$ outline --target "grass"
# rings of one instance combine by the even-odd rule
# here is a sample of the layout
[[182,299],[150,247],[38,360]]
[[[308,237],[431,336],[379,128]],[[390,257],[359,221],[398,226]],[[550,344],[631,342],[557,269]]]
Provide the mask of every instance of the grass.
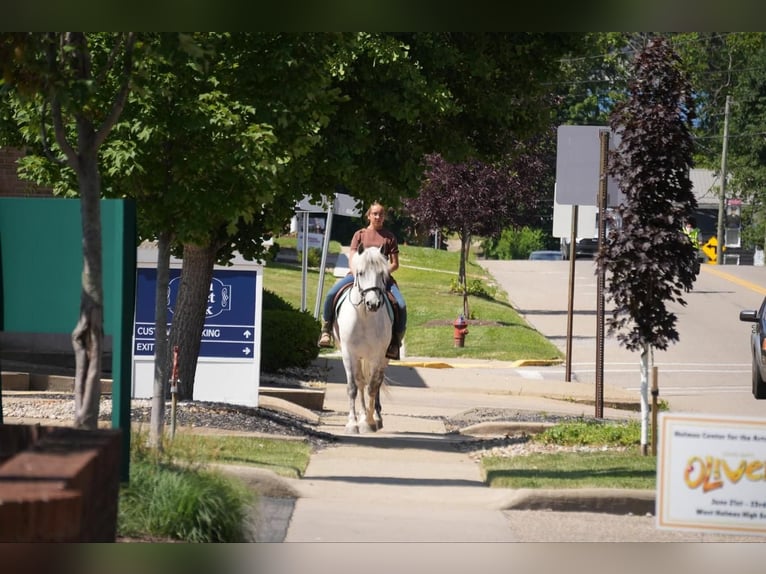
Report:
[[486,456],[481,461],[482,472],[487,485],[498,488],[552,488],[556,489],[577,488],[611,488],[652,489],[656,488],[656,457],[640,454],[640,425],[637,421],[621,422],[580,421],[559,424],[530,439],[536,442],[561,445],[597,447],[588,451],[537,453],[512,457]]
[[[557,347],[528,325],[510,305],[508,294],[503,292],[472,255],[466,270],[469,284],[478,295],[469,296],[470,315],[465,347],[454,347],[452,324],[462,311],[462,296],[452,291],[452,284],[456,282],[459,263],[459,253],[423,247],[404,245],[400,247],[400,267],[395,277],[407,302],[408,322],[405,344],[409,356],[453,358],[461,357],[510,361],[522,359],[545,360],[560,360],[564,357]],[[276,293],[300,309],[303,292],[300,267],[292,264],[269,263],[264,270],[264,288]],[[319,281],[319,269],[308,269],[306,280],[306,307],[312,314],[316,306],[316,298]],[[325,272],[320,304],[336,279],[329,267]],[[285,240],[277,238],[276,242],[283,246],[289,246]]]
[[311,447],[306,441],[291,439],[272,439],[260,437],[219,435],[199,435],[183,432],[177,433],[170,446],[170,452],[173,459],[203,463],[226,463],[253,466],[270,470],[281,476],[289,478],[302,478],[309,461]]
[[561,452],[533,454],[513,457],[487,457],[482,460],[482,470],[487,484],[492,487],[517,489],[522,488],[549,488],[556,489],[603,488],[655,489],[656,485],[656,458],[649,456],[644,456],[636,452],[610,451],[598,451],[596,452]]
[[132,442],[130,481],[121,488],[119,506],[118,533],[120,537],[146,539],[168,539],[189,542],[243,542],[252,540],[252,534],[246,526],[249,509],[256,499],[256,494],[240,481],[211,468],[210,463],[228,463],[253,466],[270,470],[281,476],[295,478],[303,477],[311,452],[311,446],[304,441],[292,439],[274,439],[246,436],[177,434],[172,441],[167,441],[165,451],[159,453],[146,447],[146,433],[139,432]]

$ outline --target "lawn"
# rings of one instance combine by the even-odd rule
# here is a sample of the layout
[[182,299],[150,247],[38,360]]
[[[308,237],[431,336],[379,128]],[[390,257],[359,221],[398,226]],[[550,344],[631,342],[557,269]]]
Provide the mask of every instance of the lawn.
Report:
[[[408,326],[405,340],[406,352],[408,356],[453,358],[460,357],[509,361],[524,359],[543,360],[559,360],[563,358],[557,347],[528,325],[510,304],[508,296],[494,281],[473,256],[467,264],[468,287],[476,294],[469,296],[468,332],[465,347],[455,347],[453,337],[453,323],[462,312],[462,296],[455,290],[459,260],[459,253],[423,247],[404,245],[400,247],[400,267],[395,277],[407,302]],[[264,288],[278,294],[297,308],[301,306],[303,291],[301,267],[297,264],[269,263],[264,270]],[[318,268],[309,268],[306,277],[306,309],[313,315],[320,274]],[[325,272],[322,299],[336,279],[328,266]],[[277,239],[277,243],[286,247],[294,243],[294,238]],[[339,251],[339,244],[330,248]]]

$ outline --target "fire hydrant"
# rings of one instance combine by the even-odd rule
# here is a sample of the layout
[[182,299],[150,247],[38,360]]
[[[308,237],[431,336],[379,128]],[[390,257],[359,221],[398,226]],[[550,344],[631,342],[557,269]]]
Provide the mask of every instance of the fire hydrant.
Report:
[[467,327],[467,323],[462,313],[458,318],[453,324],[454,328],[454,347],[464,347],[465,337],[468,332]]

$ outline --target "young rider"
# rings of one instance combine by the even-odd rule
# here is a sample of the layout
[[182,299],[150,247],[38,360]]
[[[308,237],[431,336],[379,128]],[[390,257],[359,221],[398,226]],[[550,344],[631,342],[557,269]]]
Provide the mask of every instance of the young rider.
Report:
[[319,347],[333,347],[332,328],[334,320],[334,299],[343,286],[353,282],[354,278],[354,256],[360,244],[366,247],[378,247],[384,250],[388,257],[390,278],[387,286],[397,302],[398,310],[398,316],[394,326],[392,339],[387,352],[387,357],[393,359],[400,359],[399,349],[406,330],[406,304],[393,276],[393,272],[399,268],[399,252],[397,239],[393,233],[384,227],[385,217],[385,207],[376,200],[365,213],[370,225],[355,232],[352,238],[349,251],[349,270],[348,274],[336,282],[328,292],[325,299],[323,309],[321,334],[318,343]]

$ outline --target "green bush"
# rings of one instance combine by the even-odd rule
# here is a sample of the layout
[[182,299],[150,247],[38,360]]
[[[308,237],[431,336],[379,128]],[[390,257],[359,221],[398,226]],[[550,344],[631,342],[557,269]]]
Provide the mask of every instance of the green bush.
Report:
[[264,289],[262,292],[262,311],[271,310],[281,310],[283,311],[296,310],[293,305],[279,295],[271,291]]
[[268,309],[263,311],[261,342],[261,370],[268,372],[275,372],[288,367],[307,367],[318,355],[319,349],[316,343],[320,333],[320,324],[308,311],[300,311],[290,308],[289,310],[277,309]]
[[322,252],[321,249],[314,247],[308,249],[307,266],[314,268],[318,268],[321,263],[321,256]]
[[545,249],[546,244],[545,235],[542,230],[525,227],[517,230],[511,228],[503,230],[499,238],[490,238],[483,240],[481,246],[485,258],[506,260],[509,259],[527,259],[532,251]]
[[[468,279],[466,282],[466,290],[468,295],[487,298],[488,299],[493,299],[496,289],[488,287],[484,282],[478,279]],[[462,290],[457,277],[451,279],[450,288],[450,292],[460,294],[462,294]]]

